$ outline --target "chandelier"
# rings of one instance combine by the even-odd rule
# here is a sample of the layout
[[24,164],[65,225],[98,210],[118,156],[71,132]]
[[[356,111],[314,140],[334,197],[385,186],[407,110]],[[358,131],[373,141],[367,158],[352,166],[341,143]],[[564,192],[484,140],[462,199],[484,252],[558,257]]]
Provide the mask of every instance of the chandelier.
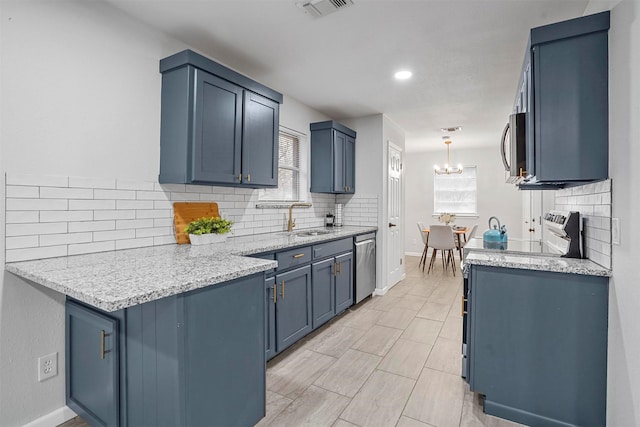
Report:
[[435,174],[461,174],[463,171],[463,165],[459,164],[453,168],[450,164],[450,145],[452,142],[448,136],[443,137],[445,143],[447,147],[447,162],[444,166],[444,168],[440,168],[438,165],[434,165],[434,170]]

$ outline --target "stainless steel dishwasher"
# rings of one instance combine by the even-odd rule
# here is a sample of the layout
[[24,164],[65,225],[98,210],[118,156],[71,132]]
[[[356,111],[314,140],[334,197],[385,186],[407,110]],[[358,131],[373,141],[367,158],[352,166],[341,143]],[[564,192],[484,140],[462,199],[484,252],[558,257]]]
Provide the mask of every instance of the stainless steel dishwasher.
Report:
[[354,237],[355,247],[355,258],[356,262],[355,275],[355,303],[357,304],[365,298],[372,294],[376,286],[376,250],[375,233],[359,235]]

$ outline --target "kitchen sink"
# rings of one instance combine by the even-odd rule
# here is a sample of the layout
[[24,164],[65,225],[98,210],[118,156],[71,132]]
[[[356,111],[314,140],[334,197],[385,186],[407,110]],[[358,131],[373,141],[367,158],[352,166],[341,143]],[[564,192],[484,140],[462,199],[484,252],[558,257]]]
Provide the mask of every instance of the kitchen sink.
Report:
[[329,234],[332,232],[328,230],[304,230],[306,231],[301,231],[293,233],[297,236],[306,237],[311,236],[315,236]]

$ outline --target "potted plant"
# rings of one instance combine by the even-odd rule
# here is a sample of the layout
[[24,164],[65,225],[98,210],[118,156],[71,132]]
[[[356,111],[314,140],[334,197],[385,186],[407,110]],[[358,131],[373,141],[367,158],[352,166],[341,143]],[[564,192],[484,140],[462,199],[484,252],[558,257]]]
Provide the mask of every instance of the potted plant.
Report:
[[444,222],[447,225],[451,225],[449,224],[455,222],[456,216],[455,214],[451,213],[444,212],[440,214],[438,218],[440,222]]
[[190,222],[183,232],[189,234],[189,238],[192,245],[199,245],[224,242],[227,238],[227,233],[231,232],[232,221],[218,217],[203,217]]

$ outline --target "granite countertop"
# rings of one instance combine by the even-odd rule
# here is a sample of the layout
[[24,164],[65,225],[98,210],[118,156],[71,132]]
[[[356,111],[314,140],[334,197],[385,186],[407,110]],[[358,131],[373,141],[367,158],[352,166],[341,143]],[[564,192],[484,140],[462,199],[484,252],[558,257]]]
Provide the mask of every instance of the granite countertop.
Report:
[[611,277],[612,273],[610,269],[603,267],[588,259],[562,258],[559,254],[555,255],[541,252],[539,245],[531,245],[529,241],[509,241],[506,250],[483,248],[481,239],[472,239],[465,245],[463,273],[466,277],[470,265],[478,265],[522,269],[554,272],[596,276]]
[[182,245],[168,245],[18,262],[6,264],[5,269],[16,275],[57,291],[105,311],[110,312],[181,293],[272,269],[278,265],[276,261],[253,258],[249,255],[316,243],[376,231],[376,227],[347,227],[333,228],[329,233],[315,236],[298,236],[293,233],[268,233],[227,239],[225,243],[200,246]]

